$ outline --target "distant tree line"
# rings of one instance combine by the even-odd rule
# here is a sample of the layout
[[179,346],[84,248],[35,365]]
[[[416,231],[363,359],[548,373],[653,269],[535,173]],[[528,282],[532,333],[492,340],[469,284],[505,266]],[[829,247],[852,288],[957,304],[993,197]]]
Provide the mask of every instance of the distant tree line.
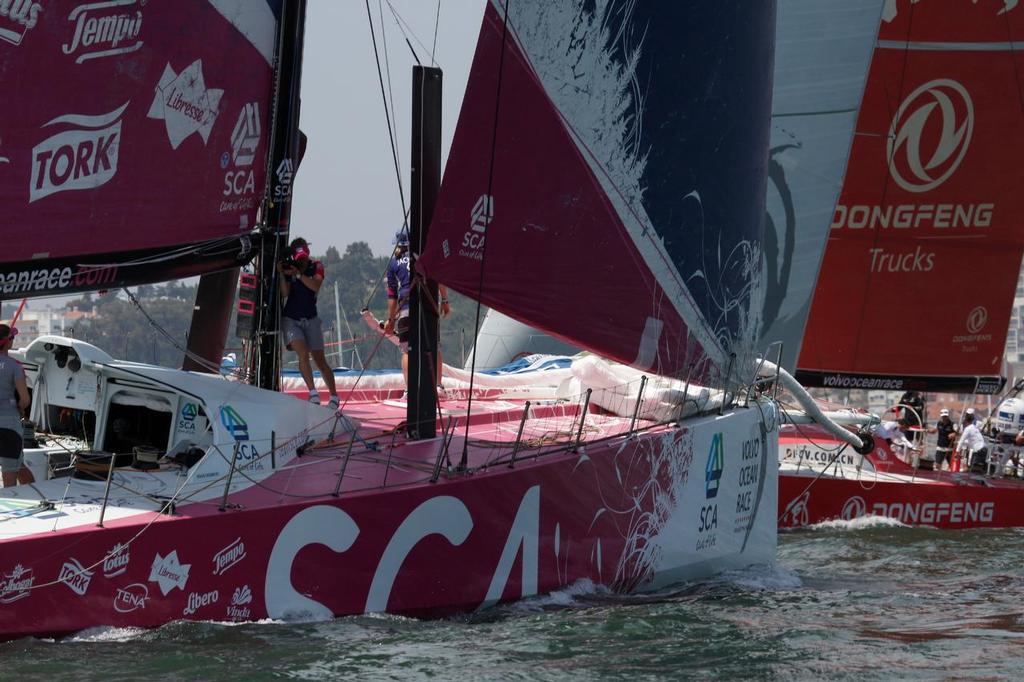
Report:
[[[386,285],[384,277],[390,254],[375,256],[366,241],[348,244],[343,256],[333,245],[323,255],[313,255],[324,263],[326,276],[318,297],[318,312],[324,327],[329,361],[336,366],[358,367],[360,362],[370,369],[397,368],[400,362],[397,346],[373,333],[362,319],[361,311],[367,306],[382,320],[386,315]],[[183,353],[149,323],[144,315],[118,290],[99,294],[86,294],[69,302],[66,307],[95,313],[95,317],[81,319],[73,323],[71,335],[98,346],[116,358],[174,367],[181,367]],[[139,286],[134,293],[150,317],[182,347],[186,346],[197,286],[187,281],[174,281],[161,284]],[[452,291],[448,294],[453,314],[441,324],[442,348],[446,363],[462,366],[463,356],[472,349],[476,302]],[[234,336],[235,323],[231,320],[225,352],[240,352],[241,340]],[[16,306],[6,303],[3,308],[6,320]],[[337,289],[341,318],[336,317],[335,284]],[[285,353],[285,364],[294,361],[294,353]],[[486,310],[481,308],[481,321]]]

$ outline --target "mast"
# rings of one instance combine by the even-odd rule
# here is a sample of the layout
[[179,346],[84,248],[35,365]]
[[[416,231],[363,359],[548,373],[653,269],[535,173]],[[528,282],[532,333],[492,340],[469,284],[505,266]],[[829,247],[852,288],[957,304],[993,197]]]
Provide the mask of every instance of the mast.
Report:
[[256,334],[257,352],[252,355],[255,366],[250,374],[259,387],[277,391],[280,381],[280,350],[278,342],[278,331],[280,327],[280,299],[276,266],[288,241],[293,177],[301,154],[299,124],[301,76],[306,0],[284,0],[277,55],[277,87],[275,93],[270,163],[267,167],[269,192],[264,205],[268,237],[258,255],[259,291],[256,314]]
[[[442,74],[441,69],[416,65],[413,69],[410,235],[410,275],[415,276],[417,259],[426,245],[430,221],[439,192],[441,169],[441,112]],[[410,319],[412,342],[409,357],[409,378],[407,412],[408,434],[411,439],[434,438],[436,431],[436,381],[438,338],[438,283],[432,280],[424,280],[421,284],[410,288]]]

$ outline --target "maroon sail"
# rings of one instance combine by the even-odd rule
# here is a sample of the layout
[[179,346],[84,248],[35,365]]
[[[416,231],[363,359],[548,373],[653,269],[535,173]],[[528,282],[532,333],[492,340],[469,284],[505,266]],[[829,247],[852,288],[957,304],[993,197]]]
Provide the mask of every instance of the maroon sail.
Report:
[[739,368],[756,343],[761,294],[760,267],[767,173],[775,9],[773,2],[657,3],[552,3],[537,0],[507,3],[488,1],[478,46],[422,264],[428,275],[521,321],[612,358],[665,374],[726,375],[736,353]]
[[0,112],[0,199],[5,210],[0,275],[3,297],[34,296],[171,278],[225,267],[247,257],[247,246],[267,180],[266,162],[273,77],[272,63],[280,5],[262,0],[181,0],[175,3],[122,0],[89,3],[52,1],[0,3],[0,85],[5,97]]

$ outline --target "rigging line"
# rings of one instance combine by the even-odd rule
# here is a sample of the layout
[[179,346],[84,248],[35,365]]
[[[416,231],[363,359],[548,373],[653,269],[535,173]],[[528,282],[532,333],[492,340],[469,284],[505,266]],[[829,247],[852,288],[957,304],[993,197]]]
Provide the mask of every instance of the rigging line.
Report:
[[[394,114],[394,119],[389,129],[389,134],[396,142],[394,146],[398,166],[401,167],[400,148],[397,142],[398,138],[397,127],[397,112],[394,102],[389,60],[389,51],[387,43],[387,32],[384,28],[383,7],[382,0],[378,0],[378,6],[382,38],[385,72],[387,75],[387,89],[391,112]],[[403,180],[401,174],[398,177],[400,192],[404,197]]]
[[384,107],[396,177],[398,179],[399,193],[404,215],[408,213],[405,200],[401,177],[401,173],[395,140],[392,134],[393,126],[391,120],[391,113],[388,106],[376,37],[369,0],[365,0],[365,4],[370,28],[382,100]]
[[431,53],[431,66],[435,66],[437,63],[435,57],[439,23],[439,18],[441,6],[441,0],[438,0],[435,20],[434,34],[433,39]]
[[132,303],[146,319],[153,328],[164,337],[175,348],[183,353],[187,357],[210,370],[220,374],[220,366],[182,347],[177,343],[176,339],[153,319],[144,308],[141,303],[127,287],[122,288]]
[[[488,174],[486,201],[488,205],[484,207],[485,213],[493,214],[493,186],[496,149],[502,85],[503,67],[508,31],[508,14],[509,0],[505,0],[503,11],[503,25],[498,67],[492,136]],[[467,415],[462,454],[458,468],[465,471],[468,461],[469,417],[471,413],[477,356],[476,347],[479,335],[480,323],[481,301],[483,290],[487,245],[486,240],[481,250],[479,277],[477,290],[474,332],[474,351],[471,364],[469,393],[466,410]]]
[[[392,14],[402,33],[415,61],[420,65],[423,65],[410,41],[410,36],[425,52],[429,52],[425,44],[421,41],[408,23],[400,16],[390,0],[385,0],[387,3]],[[435,61],[431,53],[432,64]]]

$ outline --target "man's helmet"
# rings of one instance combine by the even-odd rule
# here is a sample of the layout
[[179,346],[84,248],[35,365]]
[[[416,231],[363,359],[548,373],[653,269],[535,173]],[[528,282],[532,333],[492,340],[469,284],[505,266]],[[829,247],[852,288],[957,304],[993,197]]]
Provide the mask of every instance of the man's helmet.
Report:
[[409,243],[409,238],[408,231],[403,228],[396,233],[394,238],[394,242],[396,246],[403,246],[408,247]]

